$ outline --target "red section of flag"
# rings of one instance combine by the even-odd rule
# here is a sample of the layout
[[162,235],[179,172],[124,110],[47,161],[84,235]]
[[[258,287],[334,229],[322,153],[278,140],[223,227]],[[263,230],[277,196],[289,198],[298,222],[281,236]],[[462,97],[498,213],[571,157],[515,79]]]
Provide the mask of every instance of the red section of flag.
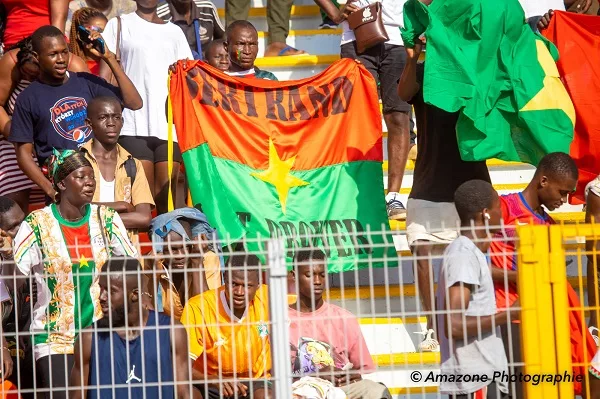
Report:
[[[577,294],[571,285],[567,284],[568,295],[569,317],[571,336],[571,353],[573,368],[573,377],[580,375],[583,382],[585,383],[588,372],[588,368],[597,349],[595,342],[587,327],[584,317],[584,312],[581,310],[582,306]],[[574,381],[574,390],[576,395],[581,395],[585,390],[584,385],[580,382]]]
[[542,32],[545,37],[553,42],[558,49],[560,57],[557,65],[562,80],[573,102],[576,112],[576,120],[574,140],[571,145],[570,153],[577,163],[579,170],[579,180],[576,193],[572,196],[570,201],[575,204],[584,203],[584,187],[600,173],[600,50],[600,17],[556,11],[548,28]]

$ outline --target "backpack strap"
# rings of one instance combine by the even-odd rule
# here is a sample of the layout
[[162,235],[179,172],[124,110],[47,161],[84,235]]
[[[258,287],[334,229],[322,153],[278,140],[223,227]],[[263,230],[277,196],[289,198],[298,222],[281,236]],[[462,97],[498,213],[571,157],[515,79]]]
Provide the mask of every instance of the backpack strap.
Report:
[[198,60],[202,60],[203,59],[202,54],[202,47],[200,33],[200,23],[198,19],[194,19],[194,28],[196,43],[197,50],[198,56]]
[[124,165],[127,176],[129,177],[132,185],[133,186],[137,173],[137,166],[134,159],[130,157],[125,161]]

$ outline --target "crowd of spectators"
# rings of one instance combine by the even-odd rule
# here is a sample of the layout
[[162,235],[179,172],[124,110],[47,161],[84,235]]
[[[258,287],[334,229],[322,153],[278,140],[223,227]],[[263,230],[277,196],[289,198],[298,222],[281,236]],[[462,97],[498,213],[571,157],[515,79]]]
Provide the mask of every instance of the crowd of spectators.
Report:
[[[165,107],[168,74],[178,60],[202,59],[224,73],[242,78],[278,80],[273,73],[257,68],[259,33],[249,20],[250,0],[226,0],[226,24],[221,23],[216,6],[208,0],[4,0],[1,4],[0,113],[0,236],[2,322],[1,376],[25,391],[20,397],[35,397],[34,389],[49,398],[73,397],[242,397],[273,398],[268,293],[260,260],[241,248],[225,262],[215,231],[200,210],[186,206],[185,180],[178,175],[184,166],[175,131],[173,151],[170,155]],[[334,0],[314,0],[323,12],[321,28],[342,27],[340,57],[358,60],[377,80],[388,137],[388,176],[387,213],[390,220],[407,219],[407,240],[416,259],[416,281],[424,312],[449,311],[428,319],[427,338],[419,346],[420,351],[442,351],[442,375],[471,369],[490,374],[508,370],[507,352],[520,353],[513,340],[520,335],[519,323],[511,323],[510,311],[518,306],[516,270],[514,241],[497,240],[489,244],[501,222],[513,231],[519,223],[552,224],[547,212],[562,205],[577,184],[577,167],[567,154],[552,153],[544,158],[525,191],[500,198],[493,188],[486,162],[464,162],[460,156],[454,130],[458,117],[423,101],[424,67],[419,61],[424,43],[405,49],[401,34],[404,0],[382,0],[382,18],[389,40],[359,53],[354,33],[345,19],[375,1],[357,0],[341,5]],[[327,278],[327,256],[319,248],[297,251],[290,277],[297,294],[289,306],[291,362],[296,387],[330,389],[347,398],[392,398],[387,386],[362,377],[376,370],[355,315],[323,299]],[[268,44],[264,56],[300,55],[305,51],[286,45],[293,0],[267,1]],[[545,29],[554,9],[591,12],[593,0],[520,0],[532,30]],[[485,392],[520,397],[519,386],[442,384],[441,391],[455,397]],[[413,111],[418,131],[413,187],[406,207],[400,200],[400,190],[411,145]],[[597,180],[588,187],[589,215],[599,215]],[[444,254],[437,292],[433,291],[432,254]],[[592,392],[600,396],[600,359],[590,369]],[[572,330],[572,340],[586,346],[588,331]],[[173,193],[176,210],[168,212],[169,192]],[[152,246],[144,252],[140,241],[145,234]],[[168,158],[173,157],[173,173],[169,177]]]

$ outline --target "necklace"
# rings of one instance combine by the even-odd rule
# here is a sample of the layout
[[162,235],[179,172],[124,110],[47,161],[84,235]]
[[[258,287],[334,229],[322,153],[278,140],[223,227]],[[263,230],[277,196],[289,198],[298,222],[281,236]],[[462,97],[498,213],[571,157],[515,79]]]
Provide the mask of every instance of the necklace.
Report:
[[57,209],[60,216],[65,220],[71,222],[75,222],[80,220],[84,217],[82,216],[74,219],[70,219],[63,216],[60,210],[60,206],[58,205],[57,204],[56,209]]

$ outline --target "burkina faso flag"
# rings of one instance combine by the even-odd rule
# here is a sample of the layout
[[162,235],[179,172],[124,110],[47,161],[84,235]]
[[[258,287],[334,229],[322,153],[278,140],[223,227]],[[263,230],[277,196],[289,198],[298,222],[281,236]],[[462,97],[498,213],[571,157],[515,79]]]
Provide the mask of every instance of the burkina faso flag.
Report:
[[193,202],[206,214],[210,223],[217,228],[220,238],[228,245],[245,238],[249,250],[264,250],[263,244],[255,244],[257,238],[284,237],[289,261],[298,247],[320,247],[329,256],[329,271],[349,270],[359,266],[383,266],[384,260],[395,260],[395,251],[391,237],[385,231],[388,225],[385,207],[382,165],[382,130],[376,84],[369,72],[361,65],[351,60],[340,60],[318,75],[303,80],[280,82],[229,76],[201,62],[187,62],[186,69],[180,64],[171,78],[170,91],[177,137],[183,156]]

